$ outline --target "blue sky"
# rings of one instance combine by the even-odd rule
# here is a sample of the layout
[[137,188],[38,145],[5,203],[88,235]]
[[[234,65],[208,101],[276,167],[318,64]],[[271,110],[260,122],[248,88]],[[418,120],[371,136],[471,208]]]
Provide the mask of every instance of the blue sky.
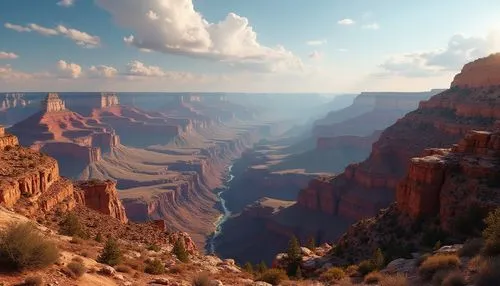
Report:
[[251,0],[36,0],[0,0],[0,91],[27,90],[43,90],[66,91],[91,90],[203,91],[290,92],[339,92],[373,90],[421,90],[446,87],[463,64],[473,59],[498,51],[500,40],[500,0],[430,0],[412,1],[390,0]]

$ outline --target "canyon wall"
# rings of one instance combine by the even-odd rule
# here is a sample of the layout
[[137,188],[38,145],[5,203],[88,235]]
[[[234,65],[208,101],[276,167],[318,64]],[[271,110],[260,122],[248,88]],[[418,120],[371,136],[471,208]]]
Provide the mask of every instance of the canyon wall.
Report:
[[89,208],[111,216],[118,219],[123,223],[127,223],[128,220],[123,206],[118,199],[118,194],[116,188],[116,183],[109,180],[105,181],[91,180],[89,181],[81,181],[76,184],[77,187],[83,191],[85,201],[85,205]]
[[[362,162],[348,166],[344,172],[331,181],[332,196],[336,194],[341,194],[338,210],[339,215],[354,219],[360,219],[375,215],[378,209],[388,206],[395,198],[395,192],[397,184],[403,177],[408,169],[408,159],[419,155],[427,148],[441,148],[450,146],[456,142],[470,130],[492,130],[495,120],[500,119],[500,98],[500,90],[496,85],[477,88],[464,88],[456,86],[429,99],[420,103],[418,109],[410,113],[385,130],[380,136],[379,140],[373,144],[369,158]],[[306,209],[315,211],[319,209],[309,206],[308,202],[321,199],[314,192],[308,191],[314,197],[308,198],[305,194],[299,195],[299,204]],[[490,77],[488,74],[480,73],[474,76]],[[470,75],[459,75],[458,78],[471,78]],[[495,57],[485,59],[496,63]],[[430,180],[439,180],[439,178],[426,178]],[[474,83],[477,77],[472,77]],[[469,66],[467,70],[474,69]]]

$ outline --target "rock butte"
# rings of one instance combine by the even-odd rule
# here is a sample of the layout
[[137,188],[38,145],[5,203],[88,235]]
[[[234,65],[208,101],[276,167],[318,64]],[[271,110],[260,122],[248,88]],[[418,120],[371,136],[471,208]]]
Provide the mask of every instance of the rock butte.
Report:
[[[4,145],[3,151],[0,151],[0,204],[6,207],[15,209],[19,213],[32,217],[58,209],[59,211],[66,212],[72,210],[79,204],[109,215],[125,223],[127,218],[123,211],[123,207],[117,196],[113,184],[105,182],[106,188],[95,187],[91,188],[81,184],[76,188],[71,181],[59,176],[59,168],[56,160],[31,149],[18,146],[16,140],[15,144]],[[0,139],[0,143],[6,138],[16,137],[5,133]]]

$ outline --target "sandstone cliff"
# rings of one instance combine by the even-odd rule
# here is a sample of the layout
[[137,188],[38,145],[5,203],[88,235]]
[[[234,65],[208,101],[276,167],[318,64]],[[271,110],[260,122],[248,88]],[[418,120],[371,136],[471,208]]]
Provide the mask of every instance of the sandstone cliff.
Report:
[[85,205],[89,208],[111,216],[118,219],[123,223],[127,223],[128,220],[125,211],[125,209],[121,203],[118,199],[118,194],[116,188],[116,183],[110,180],[106,181],[90,180],[92,181],[81,181],[76,184],[77,187],[83,191],[85,201]]
[[500,85],[500,54],[496,53],[498,54],[493,54],[488,57],[479,59],[473,62],[466,64],[458,75],[456,75],[450,87],[472,88],[485,87],[491,87]]

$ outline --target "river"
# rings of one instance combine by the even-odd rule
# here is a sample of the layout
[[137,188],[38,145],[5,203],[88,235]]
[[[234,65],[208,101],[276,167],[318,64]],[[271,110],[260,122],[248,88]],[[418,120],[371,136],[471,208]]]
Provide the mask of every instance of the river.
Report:
[[234,178],[232,171],[233,165],[231,165],[227,168],[227,172],[224,186],[218,190],[217,195],[223,213],[217,220],[214,224],[215,226],[215,230],[213,234],[209,237],[207,245],[209,249],[207,249],[209,254],[215,254],[215,241],[218,236],[222,233],[222,228],[224,223],[230,218],[231,212],[227,209],[226,202],[222,196],[225,190],[229,188],[230,183]]

